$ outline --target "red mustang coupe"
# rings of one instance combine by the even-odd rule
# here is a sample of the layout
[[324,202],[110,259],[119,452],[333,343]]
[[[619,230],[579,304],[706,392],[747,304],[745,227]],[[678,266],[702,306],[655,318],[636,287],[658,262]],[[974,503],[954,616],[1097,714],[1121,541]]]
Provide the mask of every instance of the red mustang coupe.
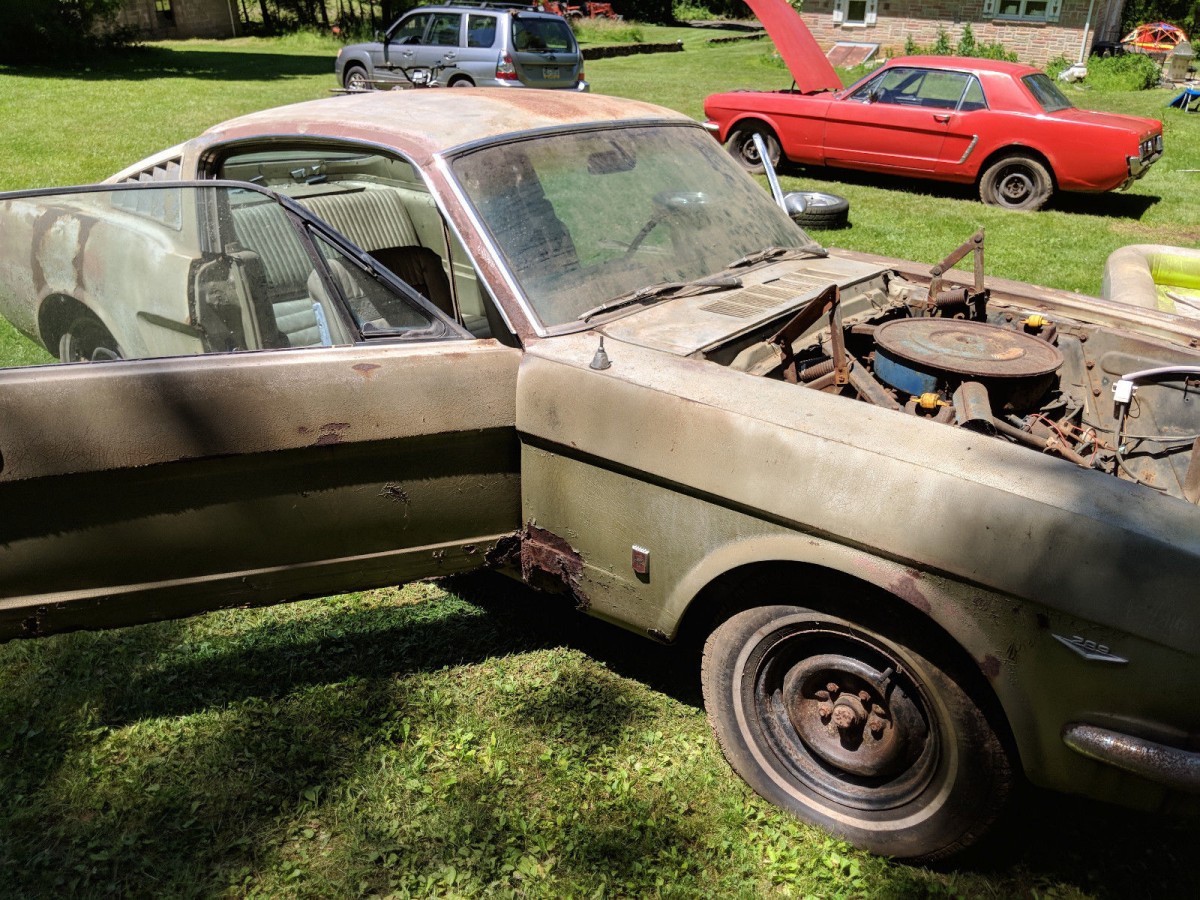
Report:
[[1076,109],[1045,73],[1025,65],[971,58],[913,57],[895,59],[845,90],[801,19],[784,0],[749,0],[795,78],[795,88],[777,91],[738,91],[712,95],[705,100],[706,125],[748,169],[761,172],[761,161],[752,136],[761,132],[774,164],[783,156],[794,163],[851,168],[959,183],[976,183],[982,202],[1011,209],[1034,210],[1042,206],[1055,191],[1099,192],[1123,188],[1142,176],[1163,152],[1162,124],[1159,120]]

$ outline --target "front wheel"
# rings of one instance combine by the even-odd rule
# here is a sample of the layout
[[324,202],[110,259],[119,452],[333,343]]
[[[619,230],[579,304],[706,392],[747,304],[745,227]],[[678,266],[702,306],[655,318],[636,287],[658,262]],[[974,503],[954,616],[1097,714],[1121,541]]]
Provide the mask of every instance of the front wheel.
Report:
[[354,64],[346,67],[343,77],[343,82],[344,86],[348,91],[355,92],[366,91],[371,90],[372,86],[367,75],[366,69],[360,65]]
[[1010,789],[1011,775],[1007,754],[988,718],[961,685],[968,680],[933,659],[920,636],[888,636],[840,618],[793,606],[757,607],[731,616],[710,635],[705,647],[702,677],[708,719],[730,764],[755,791],[773,803],[872,852],[906,859],[930,861],[947,856],[975,841],[997,815]]
[[1014,210],[1033,211],[1041,208],[1048,200],[1053,192],[1053,181],[1047,168],[1038,160],[1026,155],[1014,155],[999,159],[985,170],[980,180],[979,188],[981,200],[986,204]]
[[750,125],[736,127],[730,134],[725,147],[744,169],[753,174],[763,174],[765,170],[758,150],[752,137],[757,133],[762,135],[772,167],[777,169],[782,155],[779,141],[771,129],[764,125]]

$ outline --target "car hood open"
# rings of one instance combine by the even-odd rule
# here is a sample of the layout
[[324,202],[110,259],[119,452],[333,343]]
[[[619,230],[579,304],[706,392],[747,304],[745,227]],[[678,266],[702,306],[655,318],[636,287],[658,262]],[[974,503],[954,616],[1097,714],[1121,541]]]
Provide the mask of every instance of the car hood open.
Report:
[[843,86],[834,68],[822,51],[798,13],[784,0],[746,0],[747,4],[763,25],[785,62],[796,83],[797,88],[803,93],[840,90]]

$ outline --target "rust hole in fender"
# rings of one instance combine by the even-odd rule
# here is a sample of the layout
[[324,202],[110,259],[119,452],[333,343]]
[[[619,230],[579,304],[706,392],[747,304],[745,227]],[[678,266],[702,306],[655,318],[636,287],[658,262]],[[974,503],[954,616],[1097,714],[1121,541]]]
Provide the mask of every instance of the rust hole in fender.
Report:
[[590,600],[580,587],[583,565],[583,558],[567,541],[551,532],[530,524],[517,534],[498,542],[486,555],[487,564],[494,567],[520,564],[521,578],[533,588],[554,593],[566,593],[574,600],[577,610],[586,611],[590,605]]

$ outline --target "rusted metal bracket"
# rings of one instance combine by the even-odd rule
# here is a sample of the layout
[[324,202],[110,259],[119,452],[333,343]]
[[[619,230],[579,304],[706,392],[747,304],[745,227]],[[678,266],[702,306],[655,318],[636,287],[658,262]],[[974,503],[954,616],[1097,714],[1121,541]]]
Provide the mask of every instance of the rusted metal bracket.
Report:
[[783,361],[783,372],[785,380],[794,384],[799,382],[798,366],[793,351],[793,343],[823,316],[828,315],[831,334],[830,340],[831,348],[830,356],[833,362],[832,383],[839,386],[849,384],[851,361],[845,349],[840,306],[840,287],[835,283],[830,285],[808,303],[772,337],[767,341],[777,348]]
[[[923,309],[923,315],[930,315],[933,310],[941,306],[964,304],[973,307],[976,319],[983,319],[986,314],[986,304],[989,292],[984,283],[984,229],[979,229],[975,234],[930,270],[931,278],[928,298]],[[953,267],[971,252],[974,256],[974,281],[973,290],[961,289],[943,293],[941,289],[944,273]]]

